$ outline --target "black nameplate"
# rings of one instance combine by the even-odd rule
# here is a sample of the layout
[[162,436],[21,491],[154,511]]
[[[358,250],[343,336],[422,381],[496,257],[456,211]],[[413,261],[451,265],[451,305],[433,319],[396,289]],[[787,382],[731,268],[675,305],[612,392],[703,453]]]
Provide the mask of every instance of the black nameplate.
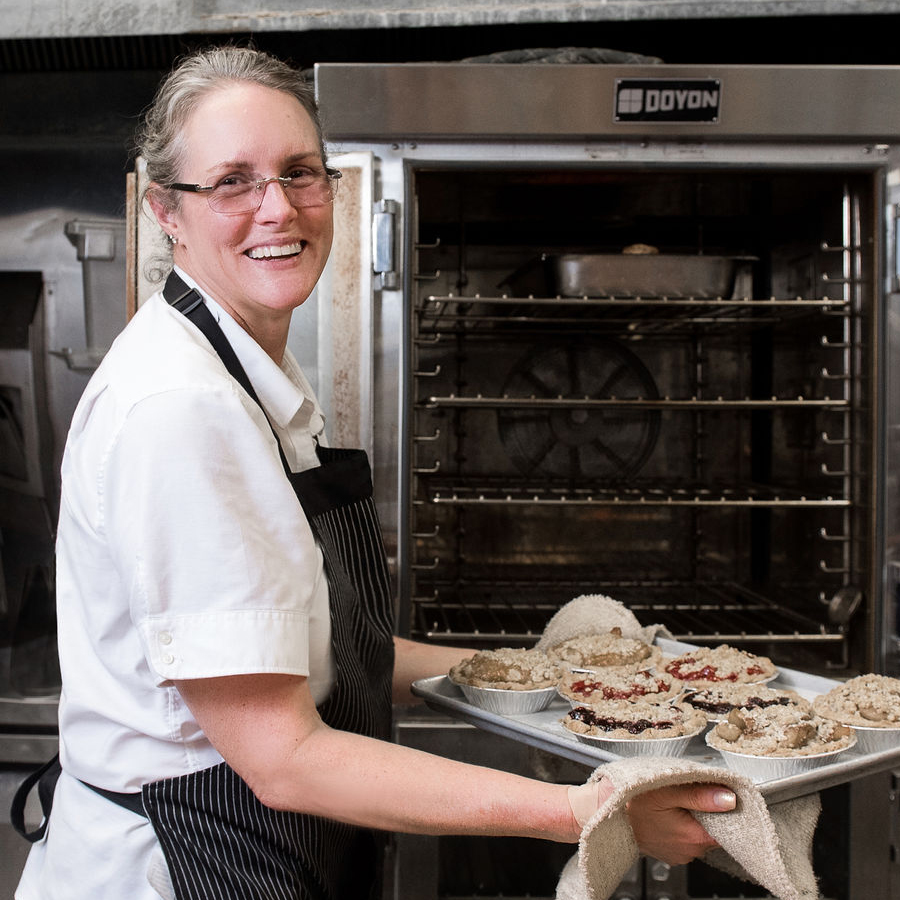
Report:
[[717,79],[635,79],[616,79],[614,120],[618,122],[703,123],[715,123],[719,121],[721,97],[721,82]]

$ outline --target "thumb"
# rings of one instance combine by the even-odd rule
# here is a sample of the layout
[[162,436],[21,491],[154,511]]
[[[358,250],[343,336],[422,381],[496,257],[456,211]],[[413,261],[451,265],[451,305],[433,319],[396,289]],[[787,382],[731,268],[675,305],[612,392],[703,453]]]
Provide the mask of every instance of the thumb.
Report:
[[701,783],[692,783],[684,785],[665,787],[652,792],[654,796],[655,804],[658,808],[680,807],[688,810],[710,812],[724,812],[734,810],[737,805],[737,797],[733,790],[722,785]]

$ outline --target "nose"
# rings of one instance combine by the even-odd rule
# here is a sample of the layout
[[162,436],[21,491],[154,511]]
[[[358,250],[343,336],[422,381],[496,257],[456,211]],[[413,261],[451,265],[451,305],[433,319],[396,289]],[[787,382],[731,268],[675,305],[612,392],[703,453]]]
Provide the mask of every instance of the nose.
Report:
[[[287,194],[284,184],[277,175],[258,182],[256,186],[260,199],[260,204],[257,214],[281,217],[297,212]],[[270,191],[270,186],[274,184],[278,186],[274,191]]]

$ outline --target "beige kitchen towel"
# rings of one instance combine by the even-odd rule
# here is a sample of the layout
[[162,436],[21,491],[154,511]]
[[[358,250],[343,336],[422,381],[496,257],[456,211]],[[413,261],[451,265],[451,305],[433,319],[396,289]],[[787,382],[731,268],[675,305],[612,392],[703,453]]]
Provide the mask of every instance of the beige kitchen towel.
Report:
[[556,900],[608,900],[626,872],[640,856],[624,808],[629,799],[645,791],[667,786],[698,782],[722,784],[736,792],[738,806],[731,812],[693,814],[720,846],[705,855],[702,860],[740,878],[758,883],[780,900],[816,900],[819,896],[812,864],[812,840],[821,807],[816,793],[768,805],[752,781],[728,770],[687,760],[657,757],[622,759],[599,767],[591,774],[590,782],[607,775],[615,791],[584,826],[576,855],[565,866],[557,887]]
[[642,640],[649,644],[658,636],[672,638],[671,633],[661,625],[641,626],[634,614],[620,602],[604,595],[580,595],[568,602],[555,613],[548,622],[536,647],[544,651],[564,641],[584,635],[605,633],[615,627],[619,627],[623,637]]

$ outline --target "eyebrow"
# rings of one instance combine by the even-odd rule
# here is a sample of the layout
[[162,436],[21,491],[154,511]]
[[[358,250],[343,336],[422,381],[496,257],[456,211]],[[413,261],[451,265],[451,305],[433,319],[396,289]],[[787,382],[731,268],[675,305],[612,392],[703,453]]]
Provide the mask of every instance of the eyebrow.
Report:
[[[254,168],[253,164],[247,161],[239,159],[233,160],[225,160],[217,163],[208,170],[210,174],[221,170],[236,169],[250,170]],[[289,165],[298,161],[306,161],[313,158],[321,162],[320,154],[318,150],[312,150],[308,151],[300,151],[285,157],[281,164],[282,166]]]

